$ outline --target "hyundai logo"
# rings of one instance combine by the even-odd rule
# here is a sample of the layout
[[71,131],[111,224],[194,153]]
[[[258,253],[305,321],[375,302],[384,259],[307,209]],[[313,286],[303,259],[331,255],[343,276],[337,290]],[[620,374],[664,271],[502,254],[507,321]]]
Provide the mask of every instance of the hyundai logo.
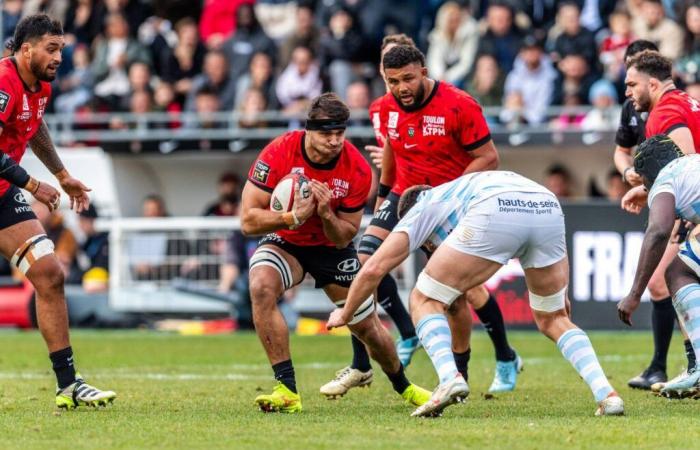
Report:
[[343,261],[339,263],[337,267],[339,271],[349,273],[353,273],[358,271],[360,266],[359,260],[356,258],[351,258]]

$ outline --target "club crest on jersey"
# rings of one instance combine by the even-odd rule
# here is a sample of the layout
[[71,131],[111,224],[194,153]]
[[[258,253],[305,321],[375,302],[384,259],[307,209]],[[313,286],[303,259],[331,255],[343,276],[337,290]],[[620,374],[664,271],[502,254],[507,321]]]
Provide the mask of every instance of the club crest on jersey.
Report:
[[253,177],[257,182],[266,183],[270,172],[270,166],[262,161],[257,161],[254,168]]
[[423,136],[445,136],[446,133],[445,128],[445,116],[423,116]]
[[415,131],[414,127],[409,127],[408,130],[408,136],[412,138],[413,137],[415,136]]
[[3,91],[0,91],[0,112],[4,113],[6,110],[8,105],[11,98],[10,94]]

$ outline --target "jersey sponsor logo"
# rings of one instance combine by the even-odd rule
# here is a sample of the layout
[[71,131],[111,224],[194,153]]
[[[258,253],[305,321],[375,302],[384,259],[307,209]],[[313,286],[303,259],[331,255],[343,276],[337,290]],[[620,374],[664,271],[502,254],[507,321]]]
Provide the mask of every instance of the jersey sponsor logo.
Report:
[[423,116],[423,136],[445,136],[446,133],[445,128],[445,116]]
[[389,129],[388,131],[388,135],[390,139],[394,140],[398,140],[399,138],[399,133],[394,129]]
[[342,272],[349,273],[353,273],[358,271],[360,266],[359,260],[356,258],[350,258],[343,261],[338,264],[337,269]]
[[304,167],[293,167],[290,172],[290,173],[294,174],[298,174],[303,175],[304,173]]
[[636,116],[632,116],[632,117],[629,122],[629,126],[635,127],[639,124],[638,123]]
[[[23,111],[22,113],[17,115],[17,120],[27,121],[27,120],[31,119],[32,114],[30,108],[28,100],[26,94],[23,94],[23,99],[22,103],[23,103],[22,109]],[[31,131],[32,130],[28,129],[27,132]]]
[[266,163],[262,161],[257,161],[254,168],[253,177],[257,182],[266,183],[270,172],[270,166]]
[[14,210],[16,214],[26,213],[30,213],[32,212],[32,208],[29,206],[21,206],[19,207],[15,207]]
[[3,113],[5,112],[11,98],[11,96],[9,93],[0,90],[0,112]]
[[23,94],[23,111],[30,111],[29,103],[27,98],[26,94]]
[[376,112],[372,114],[372,118],[373,128],[376,130],[380,130],[381,126],[380,114],[377,112]]
[[14,200],[17,204],[18,203],[26,205],[29,205],[29,203],[21,192],[19,192],[14,195]]
[[399,116],[399,112],[394,111],[389,112],[388,128],[392,128],[393,129],[397,128]]
[[332,198],[336,199],[338,198],[342,198],[346,197],[349,191],[349,182],[341,179],[333,178],[331,181]]
[[383,210],[387,208],[391,203],[391,201],[389,200],[384,200],[378,209],[379,210]]

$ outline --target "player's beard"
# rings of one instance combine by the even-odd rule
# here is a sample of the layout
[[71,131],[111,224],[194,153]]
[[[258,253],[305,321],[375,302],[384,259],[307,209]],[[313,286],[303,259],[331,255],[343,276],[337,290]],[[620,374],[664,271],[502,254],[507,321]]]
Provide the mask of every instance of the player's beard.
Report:
[[644,93],[644,95],[634,102],[635,104],[635,109],[639,112],[649,112],[649,111],[651,107],[651,99],[649,94],[648,93]]
[[421,82],[413,98],[413,103],[409,105],[404,104],[399,97],[394,96],[398,104],[405,110],[409,112],[415,111],[421,108],[423,99],[425,94],[425,88],[423,82]]
[[34,61],[30,61],[30,69],[32,73],[35,77],[41,81],[48,82],[52,82],[56,77],[56,73],[50,75],[48,72],[48,65],[44,68],[41,67],[38,62]]

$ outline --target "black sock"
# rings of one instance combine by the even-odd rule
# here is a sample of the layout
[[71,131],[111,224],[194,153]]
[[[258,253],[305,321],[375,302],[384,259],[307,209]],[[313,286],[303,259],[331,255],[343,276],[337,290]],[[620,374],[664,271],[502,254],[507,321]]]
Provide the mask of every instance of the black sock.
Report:
[[676,318],[676,314],[670,297],[661,300],[652,302],[653,306],[652,313],[652,325],[654,344],[654,354],[649,369],[654,370],[666,371],[667,356],[674,329]]
[[685,348],[685,352],[687,359],[688,364],[687,366],[688,370],[696,366],[696,358],[695,353],[690,340],[685,340],[684,343]]
[[57,380],[58,389],[63,389],[76,381],[76,371],[74,365],[72,347],[68,347],[49,354]]
[[276,364],[272,365],[273,370],[275,379],[279,381],[283,384],[294,393],[297,393],[296,385],[294,368],[291,360],[287,360]]
[[359,370],[363,372],[368,372],[371,368],[369,355],[364,343],[358,338],[354,335],[352,335],[353,358],[351,368]]
[[396,282],[392,276],[388,274],[381,281],[377,289],[377,294],[378,302],[395,323],[402,339],[407,339],[416,337],[416,332],[410,316],[402,302],[398,292],[398,288]]
[[402,394],[410,385],[410,383],[406,377],[404,372],[404,368],[401,364],[399,371],[394,374],[390,374],[385,372],[387,376],[392,384],[393,388],[397,393]]
[[469,349],[462,353],[457,353],[453,352],[454,359],[458,370],[465,380],[468,381],[468,364],[470,359],[471,349]]
[[508,344],[504,321],[500,308],[493,296],[489,295],[488,301],[479,309],[475,309],[476,314],[486,330],[494,346],[497,361],[510,361],[514,360],[516,356],[514,351]]

